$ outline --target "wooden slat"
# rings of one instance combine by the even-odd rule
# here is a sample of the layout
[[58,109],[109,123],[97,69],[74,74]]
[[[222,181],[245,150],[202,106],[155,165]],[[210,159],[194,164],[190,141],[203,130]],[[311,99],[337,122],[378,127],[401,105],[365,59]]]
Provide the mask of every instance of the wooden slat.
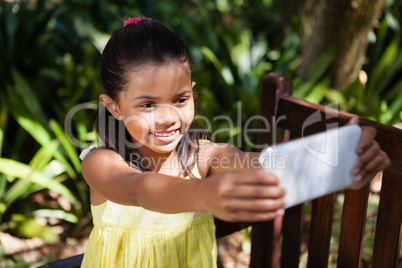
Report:
[[239,231],[246,228],[250,226],[255,223],[247,222],[235,222],[235,223],[223,221],[219,219],[215,218],[214,217],[214,221],[216,228],[216,233],[215,231],[216,238],[220,238],[231,234],[237,231]]
[[283,234],[282,255],[280,263],[282,268],[295,268],[299,267],[299,262],[301,249],[302,235],[302,227],[304,212],[304,205],[300,205],[287,209],[283,220],[283,224],[282,231],[283,229]]
[[[278,142],[283,142],[283,135],[278,137],[278,133],[274,132],[277,130],[275,122],[276,120],[275,115],[277,108],[277,96],[281,95],[285,95],[292,94],[293,88],[291,80],[287,77],[281,76],[274,73],[269,73],[263,80],[263,87],[261,99],[261,110],[260,114],[267,119],[271,131],[268,133],[260,133],[258,140],[260,145],[264,144],[266,145],[271,144],[269,145],[275,144]],[[261,128],[267,127],[265,126],[261,123]]]
[[386,169],[383,174],[383,178],[379,204],[374,245],[372,261],[372,268],[383,267],[398,267],[399,252],[400,252],[402,220],[402,173],[394,169]]
[[268,222],[262,222],[253,226],[251,234],[251,250],[250,263],[250,267],[261,268],[271,268],[272,257],[273,247],[273,241],[274,225],[272,220]]
[[[263,87],[261,99],[261,109],[260,114],[267,119],[269,123],[270,131],[269,133],[260,133],[258,139],[258,144],[268,146],[269,144],[276,143],[279,138],[282,143],[284,135],[285,134],[276,129],[275,118],[275,114],[277,102],[277,95],[291,94],[293,89],[292,82],[289,78],[273,73],[269,73],[263,80]],[[272,262],[277,262],[273,259],[274,243],[278,242],[274,240],[274,221],[264,222],[253,226],[251,240],[252,247],[251,254],[250,267],[267,268],[272,266]],[[261,124],[261,128],[266,128],[267,126]]]
[[338,259],[337,268],[350,267],[360,267],[364,233],[366,218],[368,200],[369,186],[359,190],[346,190],[343,208],[341,228],[339,242]]
[[308,250],[308,268],[321,267],[327,267],[328,263],[329,251],[332,227],[333,213],[334,208],[335,194],[330,194],[314,200],[313,199],[312,216],[311,223],[309,233],[310,231]]

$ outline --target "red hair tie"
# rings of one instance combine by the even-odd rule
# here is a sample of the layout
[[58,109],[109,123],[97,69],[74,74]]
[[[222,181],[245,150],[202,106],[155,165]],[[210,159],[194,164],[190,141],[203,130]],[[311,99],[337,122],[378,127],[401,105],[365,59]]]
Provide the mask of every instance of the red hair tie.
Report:
[[124,26],[122,27],[124,27],[130,24],[135,24],[143,20],[151,20],[151,18],[129,18],[129,19],[124,21]]

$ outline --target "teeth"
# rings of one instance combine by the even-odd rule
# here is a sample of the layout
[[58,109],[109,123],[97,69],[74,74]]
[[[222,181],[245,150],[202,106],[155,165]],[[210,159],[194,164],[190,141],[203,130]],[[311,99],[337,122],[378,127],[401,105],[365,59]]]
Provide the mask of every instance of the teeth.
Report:
[[155,136],[160,137],[166,137],[171,136],[177,131],[173,131],[169,133],[153,133]]

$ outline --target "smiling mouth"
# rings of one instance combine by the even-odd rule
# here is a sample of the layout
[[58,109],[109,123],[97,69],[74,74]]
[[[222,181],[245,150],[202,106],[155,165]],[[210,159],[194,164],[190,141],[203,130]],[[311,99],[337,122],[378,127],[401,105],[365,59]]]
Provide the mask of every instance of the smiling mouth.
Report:
[[156,132],[151,132],[152,137],[159,143],[166,144],[170,143],[176,140],[179,136],[179,129],[177,129],[172,131]]
[[177,128],[176,130],[175,130],[168,132],[162,132],[154,133],[156,132],[151,132],[152,135],[156,137],[169,137],[174,135],[178,130]]

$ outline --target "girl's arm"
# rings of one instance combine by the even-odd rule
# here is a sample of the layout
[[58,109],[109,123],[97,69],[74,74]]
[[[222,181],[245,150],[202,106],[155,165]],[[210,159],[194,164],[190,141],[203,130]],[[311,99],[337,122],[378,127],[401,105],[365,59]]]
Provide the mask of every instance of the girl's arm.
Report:
[[86,156],[82,165],[82,170],[84,177],[91,189],[91,201],[96,200],[110,201],[125,205],[140,206],[150,210],[165,213],[174,213],[192,211],[205,211],[213,213],[218,218],[228,221],[258,221],[271,220],[278,214],[282,213],[284,190],[278,187],[278,179],[273,175],[260,171],[229,172],[220,174],[212,175],[211,179],[199,180],[188,180],[151,172],[141,172],[128,166],[126,162],[115,152],[105,149],[97,149]]

